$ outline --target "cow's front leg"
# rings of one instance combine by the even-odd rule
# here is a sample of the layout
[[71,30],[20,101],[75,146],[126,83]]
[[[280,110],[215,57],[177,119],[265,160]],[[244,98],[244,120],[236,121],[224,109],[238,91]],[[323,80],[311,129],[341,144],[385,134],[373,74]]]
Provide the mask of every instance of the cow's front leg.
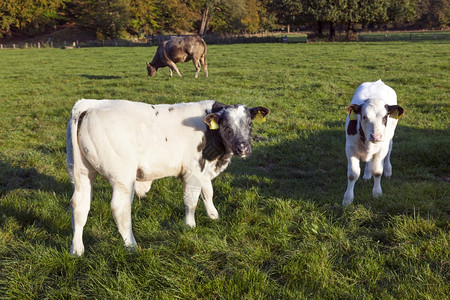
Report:
[[111,208],[114,219],[120,233],[123,239],[125,247],[134,248],[137,246],[132,230],[131,211],[134,190],[133,183],[127,184],[117,182],[113,184],[113,194],[111,204]]
[[176,71],[176,72],[181,79],[182,76],[179,71],[175,63],[171,61],[167,63],[169,64],[168,65],[171,70],[171,75],[170,75],[172,78],[172,70]]
[[211,181],[207,181],[206,183],[203,183],[201,191],[201,195],[204,203],[207,214],[211,219],[218,219],[219,215],[218,212],[213,203],[213,189]]
[[185,206],[186,215],[185,216],[185,224],[192,228],[196,226],[195,219],[195,211],[197,204],[201,191],[201,182],[196,176],[192,175],[186,175],[184,179],[184,190],[183,194]]
[[381,176],[383,172],[383,159],[380,158],[383,156],[377,155],[373,157],[372,167],[372,171],[374,178],[374,184],[372,192],[373,197],[378,197],[382,195],[381,180]]
[[353,202],[354,196],[354,187],[357,180],[359,178],[360,172],[359,158],[355,157],[356,156],[352,156],[348,157],[348,170],[347,174],[348,182],[347,189],[344,195],[344,198],[342,204],[345,205],[350,204]]

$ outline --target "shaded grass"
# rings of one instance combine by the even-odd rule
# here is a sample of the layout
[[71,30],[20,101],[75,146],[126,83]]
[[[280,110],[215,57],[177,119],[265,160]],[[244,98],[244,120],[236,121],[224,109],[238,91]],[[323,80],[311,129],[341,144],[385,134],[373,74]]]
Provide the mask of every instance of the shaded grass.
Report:
[[[156,48],[107,48],[0,51],[0,214],[0,293],[5,298],[89,298],[224,299],[379,298],[446,299],[449,294],[449,177],[449,46],[447,42],[384,43],[215,45],[208,47],[210,78],[193,79],[194,69],[191,63],[178,65],[184,78],[168,78],[168,69],[160,69],[154,78],[147,78],[144,62],[151,59]],[[86,253],[82,258],[70,258],[71,228],[69,207],[72,190],[65,168],[65,129],[72,105],[80,98],[126,99],[151,103],[173,103],[213,99],[230,104],[265,105],[272,110],[267,122],[254,128],[254,150],[252,156],[244,160],[234,159],[229,168],[214,181],[215,203],[221,217],[218,221],[209,220],[202,204],[196,210],[197,229],[185,229],[180,179],[168,178],[156,181],[147,197],[133,204],[133,227],[140,248],[131,254],[125,250],[112,218],[109,203],[112,191],[104,179],[97,180],[90,214],[84,233]],[[394,173],[391,180],[382,179],[384,195],[378,200],[371,199],[372,182],[357,181],[355,205],[345,208],[340,205],[346,185],[345,137],[344,132],[345,109],[356,87],[362,82],[381,79],[397,91],[399,102],[408,111],[397,127],[392,158]]]

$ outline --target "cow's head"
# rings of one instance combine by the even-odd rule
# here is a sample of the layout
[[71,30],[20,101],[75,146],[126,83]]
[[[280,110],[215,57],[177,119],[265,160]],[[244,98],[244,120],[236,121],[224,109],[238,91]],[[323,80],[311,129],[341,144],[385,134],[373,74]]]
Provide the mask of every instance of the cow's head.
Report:
[[251,153],[251,138],[252,122],[256,117],[256,120],[261,121],[270,113],[270,110],[264,107],[258,106],[260,107],[249,108],[244,105],[239,104],[227,106],[216,102],[211,113],[204,118],[204,122],[208,125],[211,130],[217,130],[221,137],[226,150],[240,157],[244,157]]
[[147,62],[146,62],[148,74],[149,77],[153,77],[156,74],[157,70],[156,68],[151,65],[151,63]]
[[[373,143],[378,143],[384,141],[386,126],[388,121],[388,117],[398,119],[403,116],[404,110],[400,105],[387,105],[383,100],[377,99],[369,99],[362,105],[353,104],[347,107],[346,110],[349,115],[350,123],[355,123],[356,124],[359,114],[360,130],[362,130],[364,135],[367,140]],[[352,133],[356,135],[356,130]],[[353,125],[349,123],[349,127]]]

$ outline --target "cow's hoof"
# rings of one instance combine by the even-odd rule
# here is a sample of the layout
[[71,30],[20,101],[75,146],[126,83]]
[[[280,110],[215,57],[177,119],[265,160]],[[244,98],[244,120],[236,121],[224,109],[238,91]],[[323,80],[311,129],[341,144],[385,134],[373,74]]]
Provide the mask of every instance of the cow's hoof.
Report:
[[342,205],[351,205],[353,201],[353,198],[344,198],[343,202],[342,200]]
[[380,191],[373,191],[372,195],[374,199],[375,198],[379,198],[382,194],[382,192]]
[[367,181],[371,179],[372,177],[371,173],[370,175],[363,175],[362,179],[365,181]]
[[84,253],[84,246],[80,247],[73,247],[73,244],[70,249],[70,255],[76,257],[81,257]]

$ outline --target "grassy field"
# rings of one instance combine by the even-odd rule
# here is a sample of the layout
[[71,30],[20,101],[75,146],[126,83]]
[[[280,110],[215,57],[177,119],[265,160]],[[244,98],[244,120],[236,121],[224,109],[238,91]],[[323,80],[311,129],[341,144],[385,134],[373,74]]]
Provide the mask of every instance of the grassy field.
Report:
[[[155,78],[146,78],[145,60],[150,61],[156,48],[115,48],[2,50],[0,56],[0,299],[11,299],[293,299],[448,299],[450,292],[450,160],[450,41],[418,42],[212,45],[208,48],[209,78],[195,78],[192,63],[178,65],[184,78],[168,78],[168,69],[160,69]],[[72,105],[80,98],[127,99],[155,104],[185,102],[213,99],[229,104],[265,105],[272,110],[267,122],[254,127],[254,153],[247,159],[234,158],[228,169],[213,181],[215,203],[221,218],[215,221],[208,219],[200,200],[196,215],[197,229],[185,228],[181,180],[168,178],[155,182],[147,197],[133,203],[133,226],[139,249],[130,253],[124,248],[110,211],[111,188],[104,179],[98,178],[84,237],[86,252],[80,259],[69,256],[72,233],[69,208],[72,189],[65,167],[65,129]],[[399,122],[394,140],[392,180],[382,179],[383,196],[376,200],[371,197],[372,182],[357,181],[354,205],[343,208],[341,203],[346,186],[345,136],[344,132],[345,110],[356,87],[363,82],[381,79],[395,89],[406,114]]]

